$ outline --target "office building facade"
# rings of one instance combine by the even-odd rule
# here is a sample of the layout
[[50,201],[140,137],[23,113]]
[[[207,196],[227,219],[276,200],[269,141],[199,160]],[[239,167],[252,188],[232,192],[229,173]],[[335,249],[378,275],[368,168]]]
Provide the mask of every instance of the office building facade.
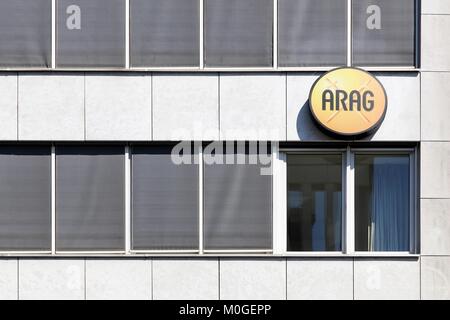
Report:
[[[0,299],[450,299],[450,135],[448,103],[450,88],[450,3],[445,0],[34,0],[0,0]],[[327,102],[331,113],[317,116],[313,105],[314,89],[321,85],[329,96],[317,110]],[[361,72],[361,79],[349,77],[354,87],[345,92],[346,79],[327,73],[343,69]],[[370,129],[347,134],[338,128],[360,125]],[[367,112],[381,108],[375,122]]]

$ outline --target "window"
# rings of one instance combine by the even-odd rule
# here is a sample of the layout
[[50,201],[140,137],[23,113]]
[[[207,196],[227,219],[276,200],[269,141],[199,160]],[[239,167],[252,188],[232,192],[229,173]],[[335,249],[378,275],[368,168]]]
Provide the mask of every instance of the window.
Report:
[[125,207],[125,167],[124,148],[120,146],[88,146],[59,146],[56,150],[56,244],[59,251],[110,251],[124,250],[125,239],[124,235]]
[[1,146],[0,152],[0,251],[51,251],[51,158],[50,147],[46,146]]
[[381,154],[356,154],[355,159],[355,225],[356,235],[355,246],[357,251],[410,251],[410,215],[411,209],[410,190],[410,156],[406,154],[391,155]]
[[204,50],[205,56],[205,65],[209,67],[272,67],[273,11],[273,0],[205,0],[204,36],[205,46]]
[[415,66],[415,0],[353,0],[353,64],[361,66]]
[[342,154],[292,154],[288,155],[287,177],[288,181],[288,232],[287,251],[341,251],[342,227]]
[[46,68],[51,66],[52,19],[51,14],[51,0],[12,0],[10,1],[0,1],[0,66],[4,68],[7,67],[41,67]]
[[[228,144],[224,147],[220,144],[216,144],[216,148],[211,152],[205,149],[206,154],[212,153],[212,157],[206,156],[204,167],[204,244],[205,250],[271,250],[272,246],[272,180],[270,175],[264,175],[263,165],[255,157],[257,153],[249,148],[235,148],[234,144]],[[267,152],[260,148],[260,152],[268,156]],[[214,158],[215,163],[211,163]]]
[[188,157],[191,164],[175,164],[171,158],[172,146],[134,146],[132,154],[132,250],[198,250],[199,246],[199,165],[194,163],[194,155],[190,154],[182,155]]
[[125,0],[58,0],[57,19],[57,65],[60,67],[96,67],[100,68],[111,67],[125,67]]
[[347,0],[278,0],[278,60],[279,66],[286,67],[317,66],[336,66],[345,65],[347,60]]
[[[418,63],[419,10],[419,0],[269,0],[2,0],[0,4],[0,69],[44,68],[79,69],[170,69],[211,70],[216,68],[257,69],[278,71],[282,68],[313,68],[342,66],[348,64],[365,67],[415,67]],[[56,57],[52,56],[54,48]]]
[[415,179],[416,166],[414,149],[358,149],[348,148],[347,151],[290,151],[284,156],[286,169],[287,248],[287,252],[302,252],[341,251],[346,253],[363,252],[386,252],[417,253],[417,228],[415,207],[416,195]]
[[351,142],[351,147],[340,141],[341,149],[306,148],[289,143],[286,149],[268,142],[219,142],[205,143],[185,141],[179,144],[140,143],[131,146],[108,144],[57,145],[53,147],[42,145],[5,145],[0,147],[0,252],[50,252],[59,254],[72,253],[114,253],[137,254],[153,252],[168,253],[230,253],[321,254],[402,255],[418,252],[417,181],[417,151],[415,146],[400,148],[357,148],[358,142]]
[[199,15],[199,0],[131,0],[130,4],[131,18],[130,16],[131,38],[131,65],[134,67],[176,67],[199,66],[199,40],[200,36],[199,29],[199,24],[200,20]]

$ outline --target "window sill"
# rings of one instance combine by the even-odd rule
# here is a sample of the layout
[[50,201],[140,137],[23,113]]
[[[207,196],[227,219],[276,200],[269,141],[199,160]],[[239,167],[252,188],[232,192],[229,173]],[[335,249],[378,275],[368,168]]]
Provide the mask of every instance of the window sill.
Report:
[[[186,72],[191,73],[206,73],[210,72],[219,73],[256,73],[299,72],[326,72],[341,66],[333,66],[331,67],[280,67],[276,68],[272,67],[206,67],[202,68],[196,67],[132,67],[128,68],[122,67],[107,67],[103,68],[99,67],[95,68],[71,67],[45,68],[47,67],[22,67],[0,68],[0,72],[85,72],[111,72],[120,73],[133,72],[140,73],[138,72],[171,73],[175,72],[180,73]],[[416,67],[375,66],[368,67],[360,66],[361,69],[371,72],[419,72],[422,70]]]
[[315,258],[319,259],[336,258],[386,258],[417,258],[421,256],[420,254],[404,253],[406,252],[396,253],[387,252],[369,253],[356,253],[348,254],[336,252],[319,252],[315,253],[311,252],[294,252],[283,254],[261,253],[204,253],[206,254],[175,252],[167,253],[131,253],[127,254],[123,253],[103,253],[99,252],[93,253],[61,253],[53,254],[49,252],[0,252],[0,259],[17,258],[116,258],[120,259],[135,258],[187,258],[191,259],[210,258],[283,258]]

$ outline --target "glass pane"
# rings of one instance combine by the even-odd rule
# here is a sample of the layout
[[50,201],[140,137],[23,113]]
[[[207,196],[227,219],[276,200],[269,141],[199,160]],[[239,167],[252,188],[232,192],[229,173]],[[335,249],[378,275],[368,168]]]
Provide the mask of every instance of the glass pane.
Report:
[[341,251],[342,227],[342,154],[315,154],[305,155],[288,155],[287,162],[288,206],[288,232],[288,251]]
[[205,65],[217,67],[272,67],[272,62],[273,14],[273,0],[205,0]]
[[84,251],[115,250],[124,250],[125,182],[124,148],[120,146],[63,146],[56,149],[56,239],[57,250],[70,251],[80,250]]
[[0,152],[0,251],[51,250],[51,158],[50,147],[30,146],[1,146]]
[[0,65],[3,67],[51,67],[51,43],[52,35],[51,0],[10,0],[8,1],[0,1]]
[[[259,164],[251,164],[250,158],[257,156],[257,152],[241,150],[233,152],[228,149],[221,149],[217,148],[214,153],[215,158],[222,163],[205,164],[204,169],[204,244],[206,250],[261,249],[267,250],[272,248],[272,181],[270,175],[263,175],[261,169],[266,166]],[[225,160],[223,155],[228,155],[231,159]],[[209,156],[209,152],[205,150],[205,158]],[[265,157],[271,157],[266,152]]]
[[357,251],[409,251],[410,189],[410,170],[409,155],[370,155],[356,154],[355,159],[355,181],[356,185],[355,196],[355,222],[356,242],[355,246]]
[[62,67],[125,67],[125,0],[59,0],[57,12],[57,66]]
[[193,249],[198,250],[199,243],[198,224],[199,207],[198,203],[199,181],[198,164],[194,164],[194,156],[190,154],[182,154],[190,163],[176,164],[172,161],[171,156],[172,147],[161,146],[157,147],[143,146],[137,146],[133,148],[132,163],[132,248],[136,250],[158,250]]
[[385,66],[415,66],[414,50],[415,46],[415,0],[353,0],[353,63],[357,65],[372,66],[376,65]]
[[199,66],[199,0],[132,0],[130,3],[131,53],[131,65],[134,67],[166,67],[175,66],[179,67],[188,66]]
[[346,64],[347,54],[347,0],[279,0],[278,5],[278,47],[279,53],[278,58],[280,66],[287,67],[310,66],[338,66]]

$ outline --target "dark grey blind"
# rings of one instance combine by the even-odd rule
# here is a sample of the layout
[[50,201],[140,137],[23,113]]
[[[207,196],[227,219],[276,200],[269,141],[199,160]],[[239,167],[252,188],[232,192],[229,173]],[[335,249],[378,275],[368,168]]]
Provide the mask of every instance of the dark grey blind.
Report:
[[[415,0],[353,0],[353,63],[356,65],[373,66],[371,65],[394,66],[415,66]],[[374,20],[378,15],[380,20]]]
[[125,0],[58,0],[57,19],[57,66],[62,67],[125,67]]
[[124,194],[124,148],[119,146],[61,146],[56,149],[56,240],[57,250],[63,251],[90,250],[119,250],[124,249],[124,211],[125,207]]
[[131,0],[130,4],[131,52],[131,65],[135,67],[168,67],[199,66],[199,0]]
[[[199,187],[198,164],[183,164],[177,165],[172,162],[171,155],[172,147],[158,146],[137,146],[133,148],[132,163],[132,248],[136,250],[146,250],[198,249],[198,216],[199,212],[198,197]],[[192,155],[186,156],[193,161]]]
[[273,0],[205,0],[204,36],[205,54],[205,65],[215,67],[272,67],[273,29]]
[[51,0],[4,0],[0,2],[0,65],[3,67],[51,67],[51,39],[52,35]]
[[278,61],[280,66],[285,67],[318,66],[337,66],[346,64],[347,52],[347,0],[279,0],[278,5]]
[[51,156],[50,147],[42,146],[1,146],[0,152],[0,251],[18,251],[51,250]]
[[[204,169],[204,246],[206,250],[272,249],[272,181],[270,175],[261,175],[262,164],[249,164],[249,156],[253,153],[238,150],[234,158],[236,164],[205,164]],[[245,164],[237,164],[238,157],[245,157]],[[225,150],[221,153],[218,149],[216,155],[226,154]]]

